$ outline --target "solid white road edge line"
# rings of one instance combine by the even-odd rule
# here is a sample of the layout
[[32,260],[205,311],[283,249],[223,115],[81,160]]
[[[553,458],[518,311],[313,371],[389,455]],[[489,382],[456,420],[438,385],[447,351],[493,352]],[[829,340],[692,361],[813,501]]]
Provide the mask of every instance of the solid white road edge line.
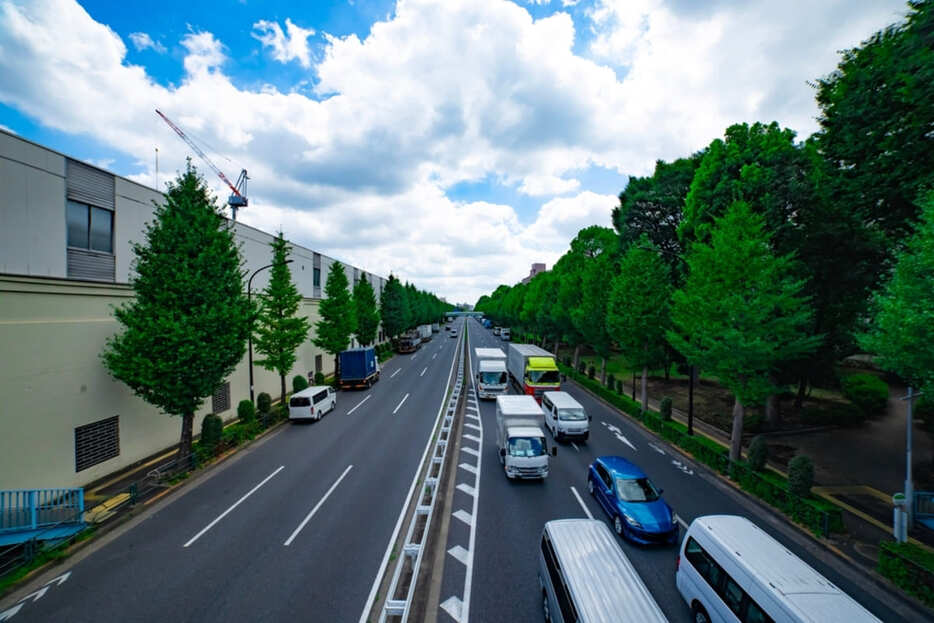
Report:
[[[462,598],[461,621],[468,623],[470,607],[472,583],[473,564],[474,560],[476,527],[479,519],[478,514],[478,506],[480,494],[481,472],[483,462],[479,456],[476,467],[472,514],[474,520],[471,524],[470,529],[468,549],[468,558],[466,564],[466,569],[464,593]],[[467,368],[474,397],[474,401],[478,403],[479,399],[473,379],[472,368],[472,360],[469,346],[470,342],[468,326],[465,346],[467,350]],[[482,419],[478,417],[480,442],[479,447],[482,452],[482,440],[483,436]]]
[[[445,389],[434,424],[429,431],[423,454],[417,465],[409,490],[403,501],[399,516],[381,562],[359,620],[359,623],[366,623],[369,613],[373,606],[378,588],[387,567],[393,546],[398,537],[406,511],[413,495],[422,466],[431,448],[433,440],[433,434],[444,411],[447,401],[447,389],[450,384],[456,364],[456,357],[452,356],[451,366]],[[455,347],[454,354],[457,352]]]
[[344,471],[299,525],[287,540],[282,544],[285,546],[289,546],[299,533],[311,519],[341,481],[353,467],[352,463]]
[[400,372],[401,372],[401,368],[399,368],[388,378],[393,378],[394,376]]
[[398,411],[409,396],[409,393],[406,393],[406,394],[402,399],[395,409],[393,410],[392,414],[395,415],[397,411]]
[[347,415],[351,414],[371,397],[372,396],[368,395],[348,412]]
[[427,365],[419,375],[421,378],[425,374],[427,370]]
[[569,487],[589,519],[594,519],[593,515],[585,504],[574,486]]
[[226,516],[262,486],[281,471],[285,465],[279,467],[231,506],[209,524],[182,546],[187,548]]

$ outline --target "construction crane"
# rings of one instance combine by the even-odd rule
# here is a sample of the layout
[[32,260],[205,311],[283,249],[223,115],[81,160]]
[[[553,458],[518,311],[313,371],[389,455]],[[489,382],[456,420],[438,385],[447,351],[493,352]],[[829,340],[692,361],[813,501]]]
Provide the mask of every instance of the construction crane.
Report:
[[231,189],[232,193],[229,197],[227,202],[230,207],[232,216],[232,220],[236,221],[237,214],[237,210],[248,206],[247,189],[247,184],[248,178],[246,169],[242,169],[238,178],[236,184],[231,183],[227,176],[215,165],[193,140],[186,135],[181,129],[160,111],[157,108],[155,111],[201,158],[227,185]]

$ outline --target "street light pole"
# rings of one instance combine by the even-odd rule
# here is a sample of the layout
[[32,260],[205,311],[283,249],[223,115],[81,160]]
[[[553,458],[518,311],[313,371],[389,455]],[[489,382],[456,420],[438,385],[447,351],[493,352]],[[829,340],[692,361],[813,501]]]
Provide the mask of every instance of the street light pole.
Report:
[[[252,341],[253,325],[255,318],[251,304],[250,305],[250,317],[248,339],[248,358],[249,380],[250,401],[255,404],[254,397],[253,357],[252,348]],[[277,265],[277,263],[272,263],[255,270],[248,280],[248,303],[251,303],[251,289],[252,280],[259,272]],[[283,262],[283,264],[288,264],[294,261],[289,259]]]
[[907,526],[910,531],[913,520],[913,501],[912,454],[913,400],[924,392],[913,393],[912,385],[907,387],[907,396],[901,398],[907,402],[906,443],[906,475],[904,488],[907,516]]
[[689,436],[693,436],[693,420],[694,408],[693,398],[694,382],[696,371],[695,365],[691,365],[689,371],[689,403],[687,427],[687,433]]

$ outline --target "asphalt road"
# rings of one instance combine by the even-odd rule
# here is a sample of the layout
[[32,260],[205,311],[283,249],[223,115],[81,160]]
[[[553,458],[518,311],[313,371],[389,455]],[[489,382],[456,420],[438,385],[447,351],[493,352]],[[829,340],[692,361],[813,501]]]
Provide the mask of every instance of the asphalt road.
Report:
[[398,355],[383,365],[380,381],[369,390],[339,392],[336,409],[314,424],[290,424],[228,461],[196,486],[188,487],[144,521],[76,563],[61,565],[55,573],[71,572],[66,581],[52,585],[38,597],[2,605],[0,612],[23,603],[10,621],[118,621],[359,621],[444,396],[457,340],[443,330],[414,354]]
[[[879,598],[880,590],[869,595],[850,579],[852,572],[841,572],[826,562],[831,556],[776,516],[730,491],[706,469],[691,462],[570,382],[562,388],[572,394],[593,417],[589,442],[583,443],[560,443],[557,457],[551,459],[550,476],[544,481],[510,482],[502,472],[495,447],[495,402],[482,400],[479,407],[484,431],[479,458],[482,464],[476,521],[476,539],[469,595],[461,596],[469,605],[469,620],[478,623],[542,621],[542,611],[537,576],[537,550],[543,524],[551,519],[585,517],[584,504],[594,518],[610,521],[586,488],[587,467],[594,457],[609,454],[621,455],[643,467],[686,526],[699,515],[732,514],[747,516],[884,621],[897,621],[903,618]],[[671,622],[690,622],[690,611],[675,587],[676,552],[676,546],[642,547],[620,540],[621,546]],[[467,320],[470,350],[479,347],[500,347],[505,351],[508,345],[473,320]],[[459,579],[451,583],[446,576],[464,573],[448,556],[445,566],[444,587],[463,586]],[[438,620],[445,623],[455,620],[444,609],[439,609]]]

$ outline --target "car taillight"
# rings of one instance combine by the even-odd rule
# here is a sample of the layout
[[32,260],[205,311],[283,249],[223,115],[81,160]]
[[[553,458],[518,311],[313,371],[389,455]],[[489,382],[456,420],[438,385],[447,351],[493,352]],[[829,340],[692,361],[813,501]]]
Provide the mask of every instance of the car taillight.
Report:
[[525,394],[534,396],[535,392],[535,388],[526,385],[525,390]]

